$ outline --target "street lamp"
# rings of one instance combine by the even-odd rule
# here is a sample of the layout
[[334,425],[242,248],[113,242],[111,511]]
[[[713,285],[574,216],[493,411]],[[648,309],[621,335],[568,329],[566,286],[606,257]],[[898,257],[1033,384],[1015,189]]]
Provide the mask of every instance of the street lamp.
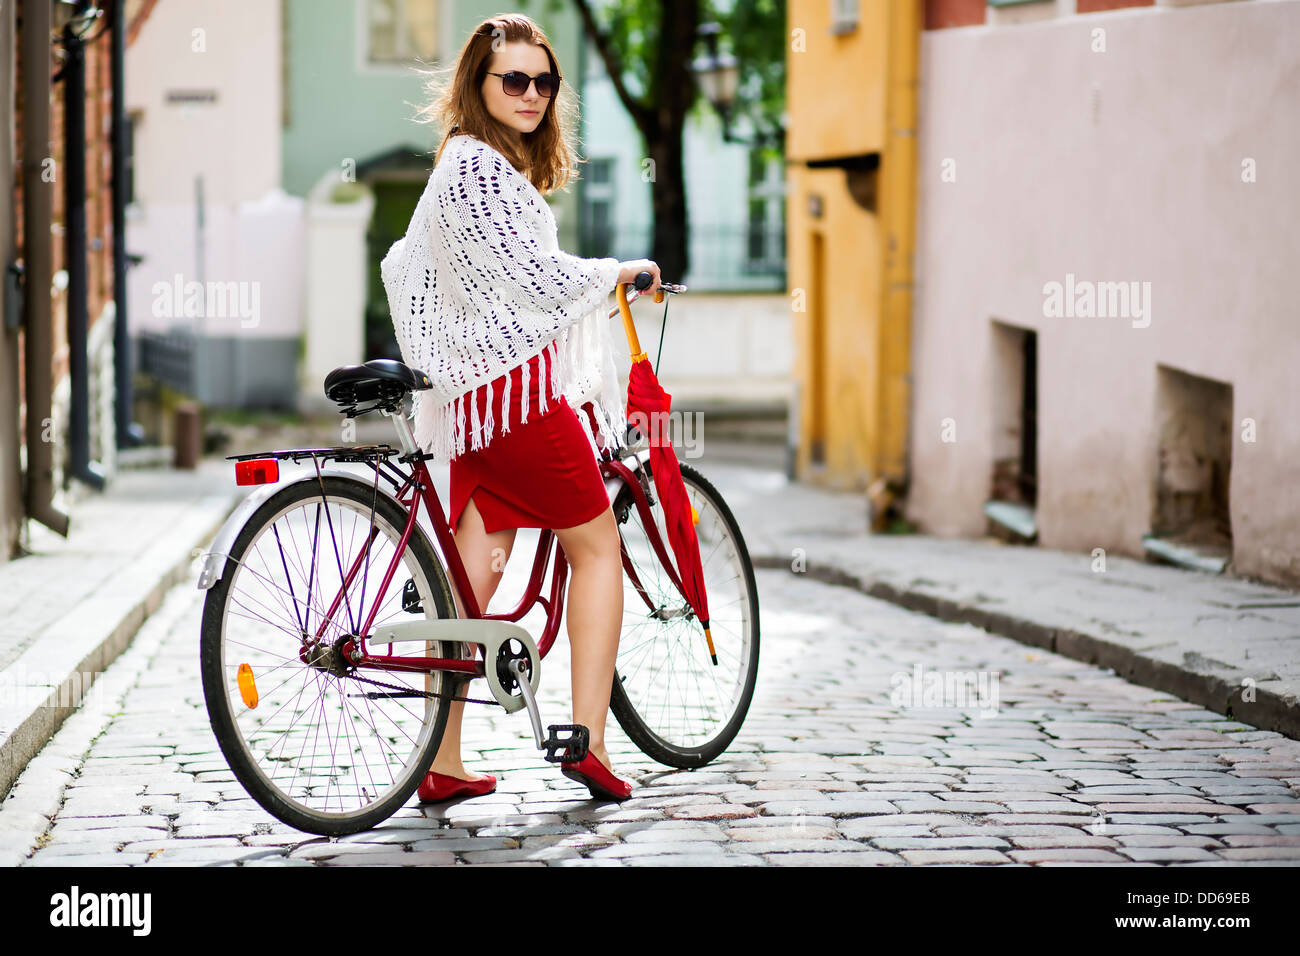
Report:
[[718,53],[718,37],[721,31],[721,25],[715,21],[699,25],[697,34],[705,44],[708,54],[696,58],[691,65],[703,93],[722,120],[723,141],[751,146],[761,145],[767,137],[761,137],[757,142],[742,139],[733,135],[730,128],[730,112],[735,100],[739,84],[739,68],[737,59],[729,53]]
[[77,35],[84,36],[93,22],[102,15],[103,11],[86,0],[55,0],[52,21],[55,30],[61,33],[69,26]]

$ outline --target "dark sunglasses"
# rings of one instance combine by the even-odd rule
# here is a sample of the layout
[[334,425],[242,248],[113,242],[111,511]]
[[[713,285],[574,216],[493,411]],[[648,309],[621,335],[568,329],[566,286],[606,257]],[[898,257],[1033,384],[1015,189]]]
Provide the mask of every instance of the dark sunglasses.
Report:
[[518,71],[511,71],[503,73],[497,73],[488,71],[488,75],[500,76],[503,80],[503,90],[507,95],[516,96],[523,96],[531,83],[535,83],[539,96],[550,99],[558,90],[561,82],[561,77],[552,73],[543,73],[531,78],[528,74]]

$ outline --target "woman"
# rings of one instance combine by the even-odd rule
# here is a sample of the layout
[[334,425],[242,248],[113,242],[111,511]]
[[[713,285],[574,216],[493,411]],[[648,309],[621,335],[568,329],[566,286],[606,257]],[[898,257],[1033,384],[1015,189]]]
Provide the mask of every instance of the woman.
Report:
[[[380,265],[404,361],[429,375],[435,388],[416,394],[415,437],[435,461],[450,460],[450,523],[480,609],[488,607],[519,527],[551,528],[572,570],[566,616],[571,645],[573,721],[589,728],[589,751],[585,760],[561,768],[598,798],[626,800],[632,786],[614,775],[604,734],[622,617],[622,577],[617,529],[596,459],[599,448],[618,448],[624,419],[604,303],[616,283],[629,283],[643,270],[655,277],[649,293],[659,287],[659,268],[650,260],[580,259],[557,249],[555,221],[541,193],[563,187],[573,176],[567,97],[558,63],[542,31],[526,16],[505,14],[479,24],[451,69],[452,80],[424,114],[441,120],[446,134],[406,236],[394,245]],[[423,802],[490,793],[496,777],[467,771],[459,753],[464,702],[453,702],[443,741],[418,795]]]

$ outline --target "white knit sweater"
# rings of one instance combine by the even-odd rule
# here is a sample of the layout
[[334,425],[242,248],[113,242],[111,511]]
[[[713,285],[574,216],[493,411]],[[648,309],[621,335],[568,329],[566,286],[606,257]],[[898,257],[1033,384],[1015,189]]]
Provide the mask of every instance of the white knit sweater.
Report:
[[[556,223],[547,201],[501,152],[474,137],[461,133],[449,139],[421,197],[405,236],[391,247],[381,263],[381,273],[404,362],[430,376],[432,389],[414,393],[414,434],[418,445],[440,463],[486,446],[494,435],[494,404],[500,408],[502,427],[508,431],[509,394],[489,395],[485,420],[467,394],[548,349],[555,388],[575,410],[592,401],[600,439],[591,449],[620,447],[625,416],[614,360],[606,299],[614,291],[621,265],[616,258],[584,259],[559,251]],[[528,383],[524,378],[522,420],[527,422]],[[546,396],[543,388],[538,411],[545,411]]]

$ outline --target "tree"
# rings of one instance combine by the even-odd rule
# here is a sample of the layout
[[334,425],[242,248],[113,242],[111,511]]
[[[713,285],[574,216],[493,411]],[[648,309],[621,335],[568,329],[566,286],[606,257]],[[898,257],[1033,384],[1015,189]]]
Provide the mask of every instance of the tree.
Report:
[[657,262],[665,279],[673,282],[685,275],[689,265],[686,239],[688,225],[683,164],[683,132],[687,116],[697,107],[707,109],[691,66],[699,52],[697,38],[700,24],[715,21],[721,25],[719,53],[731,53],[739,62],[740,88],[730,117],[748,116],[752,128],[780,143],[785,99],[785,0],[571,0],[616,92],[643,139],[648,174],[651,178],[654,231],[650,258]]

